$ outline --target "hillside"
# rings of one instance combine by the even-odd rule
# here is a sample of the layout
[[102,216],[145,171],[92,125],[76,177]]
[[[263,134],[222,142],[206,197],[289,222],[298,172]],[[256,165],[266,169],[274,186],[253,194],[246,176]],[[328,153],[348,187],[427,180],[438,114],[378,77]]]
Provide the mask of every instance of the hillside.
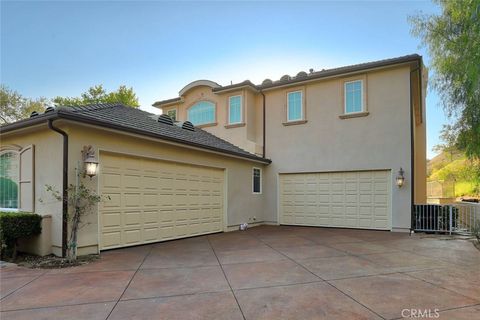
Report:
[[473,196],[478,195],[478,186],[476,189],[476,184],[474,178],[473,167],[471,163],[464,154],[458,151],[452,152],[443,152],[430,160],[427,161],[427,181],[438,181],[454,179],[455,181],[455,194],[457,197],[466,196]]

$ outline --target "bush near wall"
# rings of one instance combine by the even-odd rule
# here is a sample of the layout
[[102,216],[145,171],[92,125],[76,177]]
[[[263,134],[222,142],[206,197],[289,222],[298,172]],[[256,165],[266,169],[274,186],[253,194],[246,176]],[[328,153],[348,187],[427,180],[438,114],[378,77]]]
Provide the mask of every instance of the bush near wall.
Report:
[[36,214],[23,212],[0,212],[0,252],[2,259],[9,258],[16,258],[16,254],[17,240],[21,238],[27,238],[41,233],[41,226],[42,216]]

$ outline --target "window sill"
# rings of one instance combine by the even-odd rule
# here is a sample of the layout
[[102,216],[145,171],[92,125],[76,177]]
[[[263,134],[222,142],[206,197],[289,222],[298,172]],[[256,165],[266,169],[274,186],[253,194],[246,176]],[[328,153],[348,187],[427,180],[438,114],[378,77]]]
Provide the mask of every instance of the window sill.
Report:
[[198,128],[202,128],[216,126],[217,124],[217,122],[213,122],[215,123],[210,123],[198,125],[193,125]]
[[0,208],[0,211],[3,212],[18,212],[21,210],[17,208]]
[[237,123],[233,124],[228,124],[224,126],[227,129],[234,128],[243,127],[247,124],[243,123]]
[[340,119],[347,119],[351,118],[364,117],[369,115],[369,112],[365,111],[366,112],[359,112],[355,113],[345,114],[339,116]]
[[299,125],[307,123],[307,120],[298,120],[296,121],[288,121],[283,123],[284,126]]

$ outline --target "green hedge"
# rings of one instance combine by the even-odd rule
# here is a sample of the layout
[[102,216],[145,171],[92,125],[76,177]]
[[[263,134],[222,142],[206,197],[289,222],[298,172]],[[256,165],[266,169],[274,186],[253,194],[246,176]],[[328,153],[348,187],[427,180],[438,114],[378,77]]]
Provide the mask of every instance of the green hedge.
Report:
[[27,238],[41,233],[41,224],[42,218],[40,215],[23,212],[0,212],[0,240],[1,258],[16,258],[16,250],[17,240],[21,238]]

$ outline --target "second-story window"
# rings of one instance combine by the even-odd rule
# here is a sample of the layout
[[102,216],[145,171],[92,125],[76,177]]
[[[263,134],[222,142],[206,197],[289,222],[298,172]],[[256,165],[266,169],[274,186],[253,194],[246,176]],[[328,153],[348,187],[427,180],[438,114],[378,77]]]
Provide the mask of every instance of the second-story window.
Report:
[[241,96],[237,95],[239,96],[233,96],[229,97],[228,121],[229,124],[238,124],[242,122],[242,101]]
[[189,108],[187,113],[188,121],[192,122],[193,125],[200,125],[216,123],[215,122],[216,117],[215,112],[215,104],[211,102],[207,101],[200,101],[195,104]]
[[287,121],[296,121],[303,120],[303,116],[302,95],[302,91],[295,91],[293,92],[289,92],[287,95]]
[[356,80],[354,81],[345,82],[344,87],[345,114],[356,113],[364,111],[363,94],[363,80]]
[[177,111],[176,109],[172,109],[167,111],[167,115],[174,121],[178,120],[177,119]]

